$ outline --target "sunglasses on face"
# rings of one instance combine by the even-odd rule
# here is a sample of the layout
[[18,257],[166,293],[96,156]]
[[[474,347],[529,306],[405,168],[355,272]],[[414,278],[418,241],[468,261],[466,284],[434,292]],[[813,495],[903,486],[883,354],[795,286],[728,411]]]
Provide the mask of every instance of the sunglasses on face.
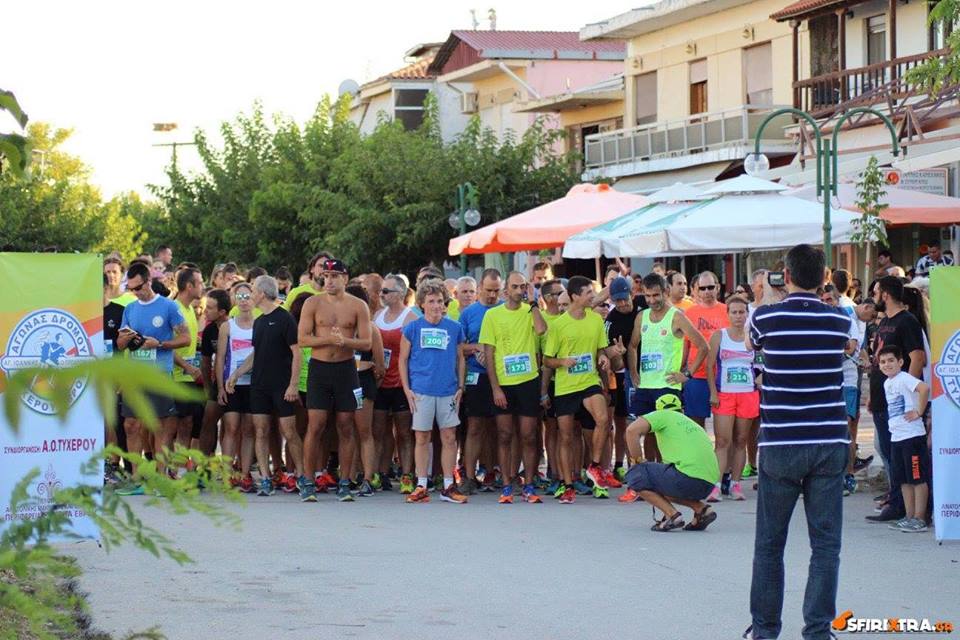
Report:
[[704,291],[711,291],[716,289],[718,285],[701,285],[700,287],[699,285],[699,290]]
[[249,293],[236,293],[235,296],[236,300],[241,301],[245,301],[251,299],[251,294]]
[[381,295],[388,295],[394,293],[398,293],[402,292],[398,289],[394,289],[384,288],[381,291]]
[[147,281],[145,281],[135,287],[129,286],[127,288],[129,291],[138,292],[142,290],[146,285],[147,287]]

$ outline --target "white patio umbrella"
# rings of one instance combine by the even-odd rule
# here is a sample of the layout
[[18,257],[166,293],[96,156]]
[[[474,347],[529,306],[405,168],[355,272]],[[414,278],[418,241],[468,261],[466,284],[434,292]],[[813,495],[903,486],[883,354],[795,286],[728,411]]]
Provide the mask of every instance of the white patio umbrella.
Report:
[[[777,249],[804,243],[820,245],[823,239],[823,210],[821,204],[767,191],[764,192],[724,195],[688,206],[674,214],[645,225],[619,240],[620,256],[643,256],[732,253],[747,250]],[[832,224],[831,239],[838,244],[848,242],[858,215],[842,209],[833,209],[831,215]]]

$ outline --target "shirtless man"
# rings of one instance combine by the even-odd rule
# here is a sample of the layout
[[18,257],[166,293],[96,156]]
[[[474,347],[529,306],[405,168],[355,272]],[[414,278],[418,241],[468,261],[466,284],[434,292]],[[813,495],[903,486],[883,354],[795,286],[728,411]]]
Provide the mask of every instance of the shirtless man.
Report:
[[339,442],[340,478],[337,493],[338,501],[352,501],[353,497],[349,489],[355,448],[354,427],[354,412],[362,406],[363,397],[354,358],[354,351],[369,351],[371,347],[371,329],[368,306],[359,299],[344,292],[348,280],[347,269],[343,262],[332,258],[323,260],[324,295],[313,296],[304,304],[298,329],[299,346],[311,348],[307,386],[308,427],[304,445],[304,473],[307,483],[301,499],[305,501],[316,501],[316,490],[312,482],[316,468],[316,458],[321,436],[327,424],[330,413],[335,413]]

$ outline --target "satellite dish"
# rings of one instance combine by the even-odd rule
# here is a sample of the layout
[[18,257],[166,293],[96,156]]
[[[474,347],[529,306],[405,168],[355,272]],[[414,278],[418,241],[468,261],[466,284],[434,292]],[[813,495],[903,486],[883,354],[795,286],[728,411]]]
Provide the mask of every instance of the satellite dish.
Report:
[[340,83],[338,90],[338,97],[348,93],[353,96],[356,96],[360,90],[359,84],[355,80],[347,79]]

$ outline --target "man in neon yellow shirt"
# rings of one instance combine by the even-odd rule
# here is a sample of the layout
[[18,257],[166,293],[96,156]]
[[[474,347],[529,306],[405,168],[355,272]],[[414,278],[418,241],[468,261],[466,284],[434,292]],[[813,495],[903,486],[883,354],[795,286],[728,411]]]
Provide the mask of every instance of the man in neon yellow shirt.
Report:
[[[664,462],[639,462],[639,440],[628,441],[632,462],[637,462],[627,471],[626,480],[631,490],[635,491],[649,504],[663,512],[664,517],[653,525],[652,531],[665,532],[680,528],[687,530],[703,530],[718,517],[704,501],[720,478],[720,471],[710,438],[697,423],[683,414],[681,402],[675,394],[661,396],[656,402],[656,410],[641,417],[630,425],[630,429],[641,434],[654,433]],[[674,502],[692,509],[695,515],[690,524],[685,524],[679,511],[673,506]]]
[[568,504],[575,501],[574,474],[579,473],[580,463],[573,456],[575,438],[581,437],[581,429],[576,420],[595,425],[592,441],[593,459],[586,471],[596,487],[605,488],[610,484],[608,479],[609,471],[602,468],[600,464],[605,439],[609,436],[610,426],[606,400],[599,375],[599,370],[608,371],[611,364],[615,369],[622,368],[622,356],[625,350],[622,344],[609,345],[603,319],[592,310],[594,291],[591,280],[581,276],[573,276],[566,285],[571,304],[567,312],[551,325],[544,348],[543,364],[556,370],[554,404],[560,431],[561,463],[565,487],[560,503]]
[[302,293],[319,294],[323,292],[323,264],[325,260],[332,257],[326,252],[319,252],[311,258],[308,264],[308,271],[311,277],[310,281],[291,289],[283,303],[283,306],[288,312],[294,300]]
[[454,296],[447,308],[447,316],[454,320],[459,320],[461,312],[477,300],[477,284],[475,278],[468,276],[463,276],[457,280],[457,285]]
[[[177,306],[184,318],[191,341],[185,346],[174,350],[174,360],[173,377],[176,382],[182,384],[195,391],[202,391],[202,373],[200,369],[200,354],[198,350],[199,331],[197,318],[193,308],[194,302],[202,298],[204,291],[203,279],[200,271],[193,267],[184,267],[177,274],[177,287],[178,293],[175,299]],[[183,447],[190,447],[192,438],[199,438],[205,406],[203,402],[177,400],[176,405],[177,427],[177,444]]]
[[484,355],[495,407],[498,436],[498,455],[501,471],[507,476],[499,502],[503,504],[513,503],[511,444],[518,423],[522,447],[525,479],[522,496],[524,501],[534,503],[542,502],[535,492],[534,482],[539,461],[536,432],[540,411],[539,396],[538,337],[546,332],[547,326],[537,305],[526,304],[527,280],[521,272],[511,272],[507,278],[505,303],[487,311],[483,318],[479,339],[484,348]]

